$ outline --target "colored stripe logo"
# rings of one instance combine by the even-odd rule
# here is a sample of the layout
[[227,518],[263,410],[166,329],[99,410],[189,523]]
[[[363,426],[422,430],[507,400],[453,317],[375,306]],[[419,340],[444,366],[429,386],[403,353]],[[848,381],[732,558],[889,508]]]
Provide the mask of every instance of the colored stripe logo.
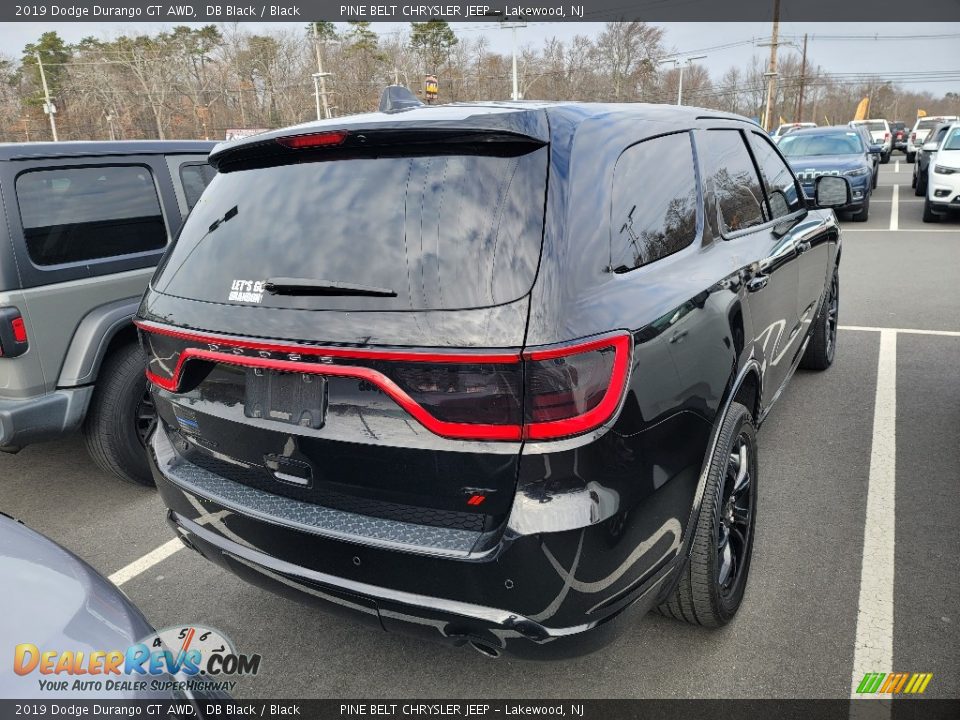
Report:
[[857,694],[923,694],[933,677],[931,673],[866,673],[856,691]]

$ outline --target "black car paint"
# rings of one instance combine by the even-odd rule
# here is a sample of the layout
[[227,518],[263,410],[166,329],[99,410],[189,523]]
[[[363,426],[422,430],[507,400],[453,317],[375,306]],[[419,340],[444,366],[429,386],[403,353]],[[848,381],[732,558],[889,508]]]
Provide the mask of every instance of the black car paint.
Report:
[[[687,558],[714,443],[727,408],[736,398],[762,422],[801,358],[809,329],[840,254],[839,230],[832,212],[806,211],[723,237],[711,180],[704,173],[708,128],[731,128],[751,134],[757,127],[737,117],[662,106],[523,105],[468,108],[467,118],[443,121],[486,126],[504,121],[536,128],[549,143],[550,156],[543,247],[532,291],[515,302],[487,309],[394,312],[255,308],[197,302],[148,291],[140,310],[141,320],[207,332],[290,340],[309,338],[347,345],[443,348],[511,348],[551,346],[619,329],[631,331],[633,350],[629,380],[620,407],[608,424],[584,435],[550,442],[498,443],[452,440],[425,433],[356,392],[354,398],[378,424],[375,437],[332,422],[318,432],[327,438],[314,456],[298,437],[281,426],[263,434],[256,453],[290,443],[316,467],[374,456],[377,480],[353,491],[363,494],[424,462],[450,463],[430,481],[456,476],[434,504],[447,511],[464,488],[493,486],[496,492],[475,545],[459,556],[305,532],[256,516],[221,498],[213,498],[167,476],[193,452],[215,456],[219,450],[183,437],[176,429],[175,403],[201,412],[200,423],[221,421],[225,408],[212,408],[202,396],[185,398],[154,388],[167,433],[156,432],[150,452],[158,487],[182,539],[210,559],[259,584],[306,601],[349,612],[387,630],[402,629],[461,644],[470,641],[486,652],[548,657],[582,653],[607,641],[626,608],[643,613],[668,597]],[[673,255],[626,273],[613,273],[605,265],[611,232],[602,210],[609,207],[613,167],[625,148],[652,136],[691,131],[699,164],[697,240]],[[403,127],[410,115],[372,116],[367,123]],[[272,494],[292,494],[278,483]],[[253,444],[255,432],[236,441]]]

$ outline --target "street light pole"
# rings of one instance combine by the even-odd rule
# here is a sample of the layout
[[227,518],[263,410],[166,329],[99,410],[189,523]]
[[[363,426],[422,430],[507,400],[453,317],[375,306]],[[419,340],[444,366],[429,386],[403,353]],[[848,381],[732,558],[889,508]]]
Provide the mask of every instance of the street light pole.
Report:
[[661,61],[657,64],[673,63],[675,67],[679,70],[677,105],[682,105],[683,79],[683,75],[685,66],[692,65],[695,60],[706,58],[706,54],[684,58],[669,58]]
[[45,100],[44,105],[44,111],[48,114],[50,122],[52,137],[54,142],[58,142],[58,135],[55,117],[56,109],[51,100],[50,94],[40,53],[38,50],[35,54],[37,60],[40,73]]
[[512,30],[512,92],[511,99],[514,101],[520,100],[520,96],[518,84],[517,55],[517,29],[526,27],[527,23],[525,21],[517,19],[513,20],[509,20],[505,18],[500,25],[504,28]]

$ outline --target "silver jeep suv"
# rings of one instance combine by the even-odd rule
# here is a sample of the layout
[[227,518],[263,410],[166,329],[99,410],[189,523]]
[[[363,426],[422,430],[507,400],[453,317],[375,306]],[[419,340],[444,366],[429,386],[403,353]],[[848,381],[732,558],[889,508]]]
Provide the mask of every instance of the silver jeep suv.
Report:
[[50,439],[82,427],[90,454],[101,467],[118,478],[146,485],[152,483],[142,443],[155,418],[146,390],[143,356],[131,321],[154,268],[182,222],[215,172],[205,159],[214,143],[191,141],[124,141],[15,144],[0,145],[0,190],[4,220],[0,225],[0,450],[13,453],[30,443]]

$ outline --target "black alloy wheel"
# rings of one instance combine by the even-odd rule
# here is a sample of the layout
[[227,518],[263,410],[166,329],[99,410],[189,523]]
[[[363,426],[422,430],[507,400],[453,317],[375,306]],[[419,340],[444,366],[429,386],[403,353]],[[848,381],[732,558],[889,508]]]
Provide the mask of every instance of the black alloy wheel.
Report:
[[148,386],[136,408],[135,415],[135,420],[137,436],[142,446],[146,448],[147,442],[157,423],[157,411]]
[[753,451],[749,439],[745,433],[741,433],[735,442],[725,471],[721,499],[720,521],[718,525],[717,550],[717,576],[716,580],[721,597],[726,599],[735,595],[745,574],[740,571],[747,566],[752,538],[753,496],[751,486],[753,473],[751,467]]

